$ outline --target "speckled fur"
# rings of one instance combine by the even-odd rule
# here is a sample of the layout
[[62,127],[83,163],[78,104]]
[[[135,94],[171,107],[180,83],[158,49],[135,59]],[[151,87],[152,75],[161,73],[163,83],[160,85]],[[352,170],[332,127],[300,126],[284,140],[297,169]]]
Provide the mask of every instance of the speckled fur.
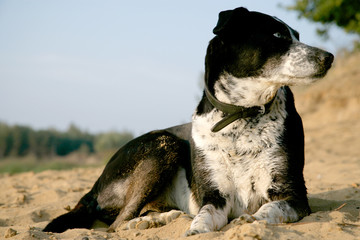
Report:
[[[215,210],[211,204],[204,205],[194,220],[188,233],[189,235],[218,229],[225,225],[228,219],[232,219],[245,214],[253,214],[254,218],[260,220],[266,220],[271,223],[288,222],[296,221],[301,217],[286,202],[280,203],[273,203],[268,191],[270,189],[281,191],[285,186],[272,180],[278,175],[283,175],[287,170],[287,156],[284,148],[280,142],[284,131],[284,123],[287,116],[286,105],[286,96],[288,89],[280,88],[277,92],[275,99],[268,114],[249,119],[240,119],[216,134],[208,130],[222,117],[222,113],[216,109],[205,115],[194,115],[192,134],[197,149],[201,154],[202,163],[197,170],[207,172],[208,182],[214,189],[218,189],[220,194],[226,201],[225,205]],[[279,204],[287,207],[280,209]],[[209,225],[210,219],[216,219]],[[216,212],[217,217],[213,217]]]

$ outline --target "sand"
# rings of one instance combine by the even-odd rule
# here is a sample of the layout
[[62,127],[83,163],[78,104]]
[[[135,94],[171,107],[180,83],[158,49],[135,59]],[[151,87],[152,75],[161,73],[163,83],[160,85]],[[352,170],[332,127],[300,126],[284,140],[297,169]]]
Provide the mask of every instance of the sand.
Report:
[[[353,54],[339,59],[326,78],[311,86],[304,88],[294,88],[296,105],[304,123],[306,139],[306,162],[304,172],[312,214],[298,222],[290,224],[273,225],[257,221],[251,224],[237,225],[229,224],[220,231],[188,237],[189,240],[197,239],[201,240],[218,239],[274,239],[278,240],[287,239],[360,239],[360,87],[360,54]],[[36,174],[31,172],[12,175],[5,174],[0,176],[0,239],[128,239],[184,239],[183,234],[190,226],[191,218],[184,214],[167,225],[162,227],[142,230],[137,229],[124,231],[119,229],[114,233],[107,233],[105,224],[97,223],[93,230],[81,229],[73,229],[60,234],[44,233],[40,231],[53,218],[65,212],[76,204],[79,199],[89,190],[102,171],[100,167],[65,171],[46,171]]]

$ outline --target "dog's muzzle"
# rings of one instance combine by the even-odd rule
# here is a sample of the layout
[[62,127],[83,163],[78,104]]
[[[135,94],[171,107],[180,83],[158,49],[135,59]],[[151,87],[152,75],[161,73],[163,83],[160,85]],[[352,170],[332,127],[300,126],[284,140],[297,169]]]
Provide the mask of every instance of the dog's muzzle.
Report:
[[315,76],[316,77],[323,77],[331,67],[332,64],[334,59],[334,55],[326,51],[316,48],[314,48],[314,56],[311,57],[315,58],[312,60],[315,61],[319,67],[318,72]]

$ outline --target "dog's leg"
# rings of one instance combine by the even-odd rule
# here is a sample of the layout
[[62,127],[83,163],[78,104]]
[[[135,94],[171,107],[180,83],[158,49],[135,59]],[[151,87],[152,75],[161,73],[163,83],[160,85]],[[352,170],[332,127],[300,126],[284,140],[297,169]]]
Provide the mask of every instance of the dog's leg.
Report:
[[187,236],[218,230],[220,229],[227,224],[228,219],[227,216],[228,214],[226,208],[217,208],[213,205],[211,204],[207,204],[201,208],[199,212],[195,217],[191,224],[190,229],[184,234]]
[[[163,175],[169,172],[163,172],[159,174],[158,179],[153,179],[154,181],[145,182],[141,182],[140,178],[135,178],[138,180],[133,180],[136,184],[133,191],[131,190],[132,193],[125,204],[116,218],[107,231],[112,232],[117,228],[127,221],[129,221],[125,229],[131,229],[136,228],[136,223],[142,222],[142,229],[146,228],[159,226],[164,225],[172,220],[176,218],[180,215],[181,211],[173,211],[167,212],[162,214],[154,212],[149,213],[147,216],[142,217],[138,217],[141,213],[142,209],[144,209],[144,206],[148,206],[149,198],[152,199],[147,194],[157,187],[156,182],[159,186],[159,180],[164,179]],[[155,202],[160,201],[159,205],[165,205],[161,207],[166,207],[166,202],[162,202],[161,193],[159,198],[155,198]],[[155,205],[152,209],[151,205],[149,209],[158,210]],[[148,227],[144,227],[147,223]],[[157,194],[155,190],[155,197]],[[165,188],[161,187],[160,190]],[[160,210],[162,209],[160,206]]]
[[284,223],[295,222],[299,220],[310,213],[310,209],[308,209],[308,205],[299,201],[278,200],[280,201],[275,201],[264,204],[255,214],[251,215],[245,214],[234,220],[233,223],[238,224],[246,223],[250,223],[256,220],[264,220],[269,223],[275,224],[280,223]]
[[134,218],[138,215],[141,210],[143,203],[142,194],[140,194],[135,197],[135,196],[131,198],[131,202],[128,203],[123,207],[113,223],[112,223],[108,229],[108,232],[114,232],[118,226],[119,226],[125,221],[127,221]]
[[[106,196],[107,194],[114,195],[120,195],[124,202],[119,207],[110,201],[110,203],[105,200],[100,206],[105,209],[108,208],[114,208],[119,209],[119,213],[107,231],[112,232],[123,223],[139,216],[143,208],[150,203],[157,205],[163,208],[169,207],[166,201],[162,202],[162,196],[166,190],[170,186],[175,175],[179,168],[181,161],[189,158],[189,148],[188,143],[165,131],[154,131],[139,138],[126,148],[120,151],[115,159],[111,159],[100,179],[104,182],[114,182],[114,180],[121,177],[128,183],[120,186],[108,184],[112,188],[110,192],[106,191],[100,192],[100,199],[102,194]],[[120,171],[120,177],[118,176]]]
[[[127,188],[127,200],[121,210],[116,219],[111,225],[107,231],[112,232],[117,228],[127,221],[137,218],[141,213],[144,208],[151,210],[157,210],[160,206],[160,211],[168,206],[166,205],[166,201],[163,201],[163,196],[162,194],[165,190],[170,179],[165,176],[172,176],[174,171],[170,169],[166,169],[163,165],[159,165],[149,164],[152,162],[143,161],[134,172],[130,179],[131,183],[131,187]],[[157,175],[149,174],[140,174],[147,171],[153,173],[157,172]],[[164,215],[159,216],[165,219],[170,216]],[[150,206],[153,201],[155,206]],[[144,218],[150,222],[151,219]],[[174,162],[176,170],[176,162]],[[148,181],[144,181],[145,178]],[[173,165],[170,168],[174,167]]]
[[265,204],[253,215],[254,218],[260,220],[265,220],[269,223],[279,223],[294,222],[299,220],[299,216],[295,210],[288,202],[283,200],[284,201],[276,201]]
[[152,212],[146,215],[147,216],[140,217],[133,219],[126,223],[122,229],[122,230],[137,229],[144,229],[156,227],[160,227],[169,223],[180,216],[183,212],[179,210],[170,210],[172,211],[160,213],[156,212]]

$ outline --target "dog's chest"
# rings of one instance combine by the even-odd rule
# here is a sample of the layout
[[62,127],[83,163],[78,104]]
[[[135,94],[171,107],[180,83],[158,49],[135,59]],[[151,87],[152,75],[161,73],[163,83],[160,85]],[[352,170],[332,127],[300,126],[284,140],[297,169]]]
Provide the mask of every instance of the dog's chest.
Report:
[[217,133],[213,133],[209,130],[215,123],[221,119],[221,113],[215,110],[206,115],[193,117],[193,129],[192,134],[196,148],[202,153],[204,163],[201,167],[208,172],[211,183],[217,187],[224,195],[229,196],[235,204],[239,204],[244,208],[251,208],[250,202],[263,201],[261,199],[267,199],[267,193],[272,181],[272,177],[285,161],[279,141],[284,130],[284,120],[286,116],[284,102],[275,100],[271,111],[267,114],[251,119],[240,119],[236,121]]

